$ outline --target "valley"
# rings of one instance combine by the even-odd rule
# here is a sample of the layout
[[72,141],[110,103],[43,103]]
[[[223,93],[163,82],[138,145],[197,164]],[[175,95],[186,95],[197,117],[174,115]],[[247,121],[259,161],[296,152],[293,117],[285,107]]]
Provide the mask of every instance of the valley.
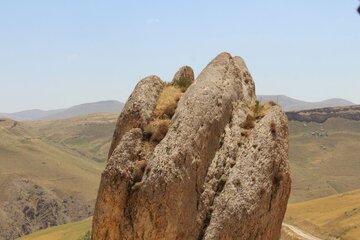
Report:
[[[76,222],[92,215],[93,208],[100,177],[110,144],[112,134],[118,113],[101,113],[60,120],[48,121],[17,122],[8,119],[0,121],[0,130],[2,138],[0,140],[0,186],[2,190],[0,212],[1,220],[0,225],[1,233],[14,238],[41,229],[70,222],[74,223],[48,229],[28,235],[23,239],[38,239],[41,234],[47,234],[45,239],[64,239],[71,234],[76,239],[90,229],[90,219]],[[342,236],[346,239],[356,239],[359,222],[357,218],[358,212],[352,210],[360,208],[358,201],[360,185],[360,147],[360,121],[349,119],[331,117],[322,123],[289,120],[290,138],[290,162],[292,174],[292,190],[285,223],[293,224],[317,236]],[[315,214],[322,210],[325,214]],[[319,216],[325,216],[321,220]]]
[[79,1],[0,1],[0,240],[272,240],[360,240],[360,30],[359,1]]
[[0,121],[0,189],[1,193],[0,198],[0,239],[12,239],[45,228],[83,219],[92,215],[99,181],[99,176],[104,166],[105,157],[115,124],[116,114],[93,115],[60,121],[18,122],[8,119]]
[[354,191],[338,194],[323,198],[288,205],[287,213],[284,221],[299,227],[304,230],[311,233],[320,238],[325,239],[342,239],[355,240],[360,238],[360,201],[359,203],[360,196],[360,190],[356,190]]
[[360,147],[360,121],[351,120],[339,118],[331,118],[322,124],[313,122],[309,123],[294,121],[289,121],[290,137],[290,146],[289,155],[292,174],[292,190],[290,202],[299,202],[323,197],[349,191],[360,188]]

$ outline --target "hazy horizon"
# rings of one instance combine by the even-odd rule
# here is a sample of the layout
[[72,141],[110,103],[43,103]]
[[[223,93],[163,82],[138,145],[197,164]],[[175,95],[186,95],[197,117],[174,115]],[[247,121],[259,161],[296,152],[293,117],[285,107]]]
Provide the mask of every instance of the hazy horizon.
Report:
[[356,11],[359,1],[344,1],[288,2],[279,0],[270,2],[245,2],[228,1],[219,3],[214,1],[128,2],[108,1],[104,4],[85,1],[74,1],[51,2],[38,0],[30,2],[9,1],[0,3],[0,80],[1,84],[0,99],[0,112],[15,112],[30,109],[41,109],[46,110],[64,108],[84,103],[113,99],[124,103],[140,78],[153,74],[160,76],[164,80],[169,81],[178,68],[184,65],[192,66],[197,75],[218,53],[226,51],[244,58],[255,81],[258,95],[284,95],[305,101],[320,101],[331,98],[341,98],[360,104],[360,96],[357,92],[360,88],[360,17]]
[[[127,99],[124,101],[113,99],[109,99],[107,100],[102,100],[90,102],[86,102],[76,103],[72,105],[68,106],[65,106],[57,108],[50,108],[46,109],[36,108],[23,109],[18,111],[10,112],[4,112],[0,111],[0,113],[5,114],[10,114],[17,113],[25,111],[41,110],[42,111],[62,110],[65,110],[70,108],[76,106],[87,104],[91,104],[95,103],[106,102],[117,101],[117,102],[125,104],[127,100]],[[322,102],[322,101],[338,99],[346,100],[350,101],[348,99],[340,98],[333,98],[325,99],[318,101],[308,101],[301,99],[291,98],[293,99],[310,103]],[[283,96],[292,98],[289,96],[281,94],[257,94],[257,96]],[[359,103],[351,102],[354,103],[356,105]]]

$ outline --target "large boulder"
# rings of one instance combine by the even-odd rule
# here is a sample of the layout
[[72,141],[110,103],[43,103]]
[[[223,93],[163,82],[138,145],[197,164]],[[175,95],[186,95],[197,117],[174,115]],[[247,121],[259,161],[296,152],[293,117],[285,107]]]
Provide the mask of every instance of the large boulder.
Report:
[[179,86],[186,88],[192,84],[194,82],[195,78],[194,73],[192,68],[188,66],[183,66],[176,72],[173,78],[172,83]]
[[[119,119],[118,125],[115,131],[109,160],[101,180],[93,221],[93,240],[102,239],[210,239],[279,239],[281,226],[290,192],[290,177],[288,161],[288,135],[287,118],[278,106],[269,105],[263,106],[256,102],[254,83],[243,60],[239,57],[233,57],[227,53],[221,53],[206,67],[180,98],[164,139],[154,145],[144,136],[146,125],[155,120],[151,113],[156,107],[156,99],[161,93],[164,83],[158,83],[154,88],[154,81],[142,81],[143,85],[138,85]],[[135,108],[133,112],[130,106],[135,102],[141,102],[146,109]],[[151,104],[143,104],[145,90]],[[122,123],[121,119],[134,119],[136,123]],[[145,111],[149,114],[138,114],[133,118],[131,113]]]

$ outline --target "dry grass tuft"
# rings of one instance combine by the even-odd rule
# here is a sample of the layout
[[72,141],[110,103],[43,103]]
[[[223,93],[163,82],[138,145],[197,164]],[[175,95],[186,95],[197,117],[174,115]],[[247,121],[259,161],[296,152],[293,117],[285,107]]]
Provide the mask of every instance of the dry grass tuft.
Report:
[[266,112],[272,107],[278,105],[275,102],[271,101],[268,102],[264,104],[262,104],[258,101],[255,101],[255,103],[252,108],[253,114],[253,115],[256,119],[260,119],[264,117]]
[[166,135],[168,131],[170,123],[170,120],[157,120],[153,122],[155,131],[151,138],[151,142],[152,141],[156,143],[159,143]]
[[181,89],[175,86],[171,85],[166,85],[168,86],[165,86],[158,99],[154,114],[154,118],[171,118],[174,113],[177,106],[177,102],[178,102],[182,94],[183,94]]
[[134,184],[131,188],[132,191],[136,191],[140,189],[142,185],[142,183],[141,182],[138,182],[134,183]]
[[[156,119],[152,121],[151,121],[148,125],[144,127],[143,132],[144,139],[148,141],[149,142],[159,143],[165,136],[168,131],[169,126],[171,121],[170,119]],[[152,148],[153,146],[149,147]]]
[[166,107],[164,110],[164,115],[167,115],[165,116],[171,119],[175,113],[175,111],[177,107],[177,103],[172,103],[167,106]]
[[191,79],[190,81],[187,79],[183,78],[173,83],[176,87],[177,85],[184,93],[187,90],[192,83]]
[[255,119],[259,119],[265,116],[265,112],[266,110],[264,105],[260,104],[260,102],[258,101],[256,101],[252,109],[253,111],[253,115]]
[[158,143],[164,138],[168,131],[169,125],[177,107],[177,103],[182,95],[182,89],[174,85],[168,84],[163,89],[158,99],[156,108],[155,109],[153,118],[148,125],[144,127],[143,132],[145,140],[150,141],[154,143]]
[[143,153],[146,155],[150,154],[158,143],[165,137],[168,131],[171,119],[175,113],[177,106],[178,102],[183,94],[183,89],[173,84],[167,84],[163,89],[157,101],[152,120],[143,128],[143,136],[145,141],[143,147]]
[[143,131],[143,135],[144,139],[149,141],[154,133],[155,130],[153,129],[155,128],[150,125],[148,125],[144,127]]
[[255,127],[255,118],[250,114],[248,114],[245,120],[242,124],[241,127],[245,129],[251,129]]

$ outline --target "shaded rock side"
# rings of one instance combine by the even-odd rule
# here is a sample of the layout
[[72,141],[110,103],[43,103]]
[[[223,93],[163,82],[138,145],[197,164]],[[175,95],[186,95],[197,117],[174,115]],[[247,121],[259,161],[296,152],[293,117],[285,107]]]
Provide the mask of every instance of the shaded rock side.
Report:
[[[222,53],[212,60],[181,97],[164,138],[151,148],[146,148],[149,144],[144,136],[144,126],[153,119],[151,112],[142,118],[143,126],[128,124],[133,127],[115,131],[114,139],[120,139],[113,144],[110,158],[101,180],[93,221],[93,239],[257,239],[278,239],[290,191],[290,176],[288,162],[288,130],[286,117],[278,106],[267,105],[263,106],[256,103],[255,88],[253,80],[243,60],[239,57],[233,57],[227,53]],[[153,88],[151,94],[152,110],[156,107],[156,96],[160,95],[163,83],[159,83],[160,88]],[[120,119],[127,119],[127,114],[132,112],[130,108],[119,117],[118,128],[122,126]],[[142,91],[152,89],[139,86],[134,90],[140,97]],[[129,102],[139,101],[133,97]]]

